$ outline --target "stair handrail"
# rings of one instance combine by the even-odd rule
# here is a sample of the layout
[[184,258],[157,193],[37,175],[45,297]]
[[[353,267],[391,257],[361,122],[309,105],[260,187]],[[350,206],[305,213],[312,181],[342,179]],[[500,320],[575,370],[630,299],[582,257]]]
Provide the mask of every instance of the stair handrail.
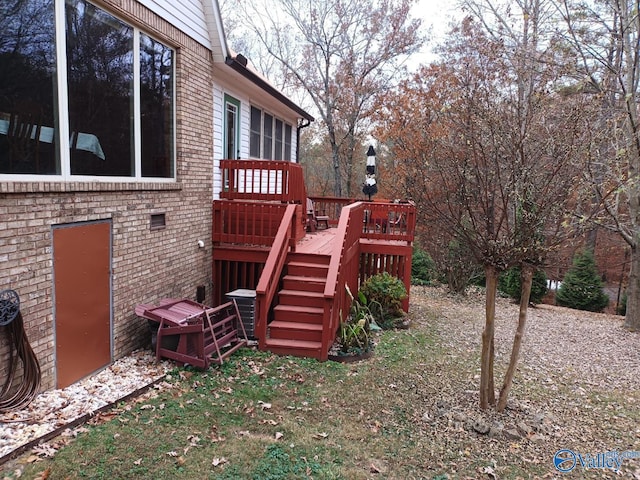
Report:
[[294,221],[297,206],[291,203],[287,207],[272,245],[256,289],[256,303],[255,307],[256,323],[254,332],[258,339],[260,350],[265,349],[266,345],[267,319],[269,310],[276,292],[278,290],[279,282],[286,260],[290,248],[294,230]]
[[360,201],[342,208],[335,238],[334,248],[330,259],[328,273],[324,293],[323,331],[322,336],[321,356],[320,360],[327,360],[328,351],[335,338],[335,334],[342,317],[346,318],[350,305],[345,286],[349,286],[352,292],[357,291],[360,249],[360,238],[364,217],[365,204]]

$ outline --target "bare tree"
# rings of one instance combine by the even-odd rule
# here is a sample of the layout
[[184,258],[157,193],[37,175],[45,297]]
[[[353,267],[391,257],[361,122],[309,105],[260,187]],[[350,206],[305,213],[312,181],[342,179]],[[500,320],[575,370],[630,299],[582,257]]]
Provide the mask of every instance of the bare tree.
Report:
[[415,0],[330,0],[319,2],[311,0],[280,0],[261,4],[257,2],[244,7],[250,26],[270,55],[277,59],[284,68],[286,86],[305,91],[318,112],[331,147],[335,196],[352,195],[355,157],[364,156],[361,145],[368,131],[376,98],[397,82],[403,75],[403,61],[422,46],[423,40],[419,32],[420,22],[410,16],[410,8]]
[[596,195],[597,207],[602,207],[608,218],[593,214],[589,219],[617,232],[629,246],[631,267],[627,292],[627,304],[625,326],[634,331],[640,331],[640,150],[639,86],[640,78],[640,21],[638,0],[603,0],[587,3],[568,0],[561,0],[555,2],[567,25],[566,38],[575,51],[576,65],[573,93],[587,94],[599,102],[600,108],[593,114],[591,125],[592,131],[588,173]]

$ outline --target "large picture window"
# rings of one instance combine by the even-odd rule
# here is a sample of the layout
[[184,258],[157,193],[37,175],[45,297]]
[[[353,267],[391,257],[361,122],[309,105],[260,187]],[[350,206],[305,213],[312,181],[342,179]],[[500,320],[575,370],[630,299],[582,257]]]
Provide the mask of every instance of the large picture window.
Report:
[[[82,176],[130,179],[155,178],[171,178],[175,177],[174,86],[174,50],[85,0],[22,0],[0,4],[0,28],[9,35],[0,41],[0,174],[56,175],[66,179]],[[56,23],[55,1],[64,2],[64,16]],[[55,51],[64,52],[66,58],[56,60]],[[56,49],[56,40],[62,44]],[[67,65],[62,71],[58,65]]]
[[270,159],[291,161],[292,126],[280,120],[256,107],[252,106],[251,109],[250,132],[250,156],[254,158]]
[[142,177],[174,177],[174,117],[173,113],[174,69],[174,55],[172,49],[146,35],[141,32],[140,37],[140,99],[141,121],[141,147]]
[[0,173],[27,174],[59,174],[61,170],[59,155],[55,147],[57,112],[55,99],[56,79],[55,16],[53,0],[31,0],[22,2],[8,1],[0,2],[0,76]]

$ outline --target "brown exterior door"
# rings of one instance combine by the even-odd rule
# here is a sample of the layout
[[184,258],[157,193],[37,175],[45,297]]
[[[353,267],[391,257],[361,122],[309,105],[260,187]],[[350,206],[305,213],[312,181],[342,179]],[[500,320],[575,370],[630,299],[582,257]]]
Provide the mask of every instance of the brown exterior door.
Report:
[[111,363],[111,221],[100,222],[57,226],[53,230],[54,281],[55,297],[56,366],[57,388],[63,388]]

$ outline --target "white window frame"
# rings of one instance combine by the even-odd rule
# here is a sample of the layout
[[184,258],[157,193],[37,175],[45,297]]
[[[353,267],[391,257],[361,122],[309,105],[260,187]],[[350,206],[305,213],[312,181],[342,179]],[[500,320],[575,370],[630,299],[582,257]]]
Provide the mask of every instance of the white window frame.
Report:
[[[177,123],[176,92],[176,63],[177,51],[175,47],[149,33],[138,28],[135,23],[125,19],[99,4],[91,3],[129,26],[134,32],[133,42],[134,114],[133,130],[134,138],[134,176],[113,176],[71,175],[71,158],[70,149],[61,147],[69,144],[69,122],[66,45],[65,11],[65,0],[54,0],[55,35],[57,97],[58,107],[57,116],[58,122],[57,137],[58,153],[60,161],[60,175],[18,174],[12,174],[0,173],[0,181],[60,181],[138,183],[176,183],[177,167],[177,136],[176,127]],[[142,161],[140,87],[140,36],[141,32],[170,48],[173,53],[172,76],[172,108],[173,112],[172,125],[173,144],[172,155],[172,177],[142,177]]]
[[[278,120],[283,124],[281,141],[282,149],[282,156],[283,158],[286,150],[285,145],[290,145],[291,145],[292,140],[287,144],[286,141],[286,128],[288,125],[293,133],[293,125],[292,125],[281,117],[275,115],[271,112],[256,105],[251,105],[250,109],[256,108],[260,113],[260,138],[259,136],[260,153],[259,157],[249,157],[252,158],[270,160],[292,161],[292,157],[288,160],[281,158],[275,159],[276,129],[276,124]],[[264,149],[264,122],[265,114],[271,116],[272,120],[272,126],[271,130],[272,134],[271,139],[271,159],[266,159]],[[251,144],[249,147],[249,152],[251,152]],[[250,141],[251,139],[251,133],[250,135]]]

